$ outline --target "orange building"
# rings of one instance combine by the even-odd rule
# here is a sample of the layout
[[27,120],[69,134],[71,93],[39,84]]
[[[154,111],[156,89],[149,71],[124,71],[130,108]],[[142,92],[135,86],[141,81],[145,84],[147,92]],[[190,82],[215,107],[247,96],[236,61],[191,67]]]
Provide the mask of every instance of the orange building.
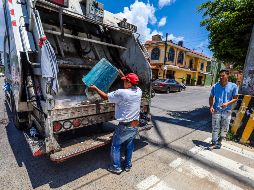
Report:
[[[211,60],[209,57],[197,52],[191,50],[183,46],[183,42],[179,40],[178,44],[174,43],[171,41],[167,41],[167,47],[166,58],[165,55],[165,41],[162,40],[160,35],[154,35],[151,41],[146,41],[145,46],[150,56],[150,62],[153,74],[153,79],[164,78],[174,78],[179,82],[183,82],[189,85],[204,85],[204,83],[206,72],[207,62]],[[166,59],[164,66],[164,58]]]

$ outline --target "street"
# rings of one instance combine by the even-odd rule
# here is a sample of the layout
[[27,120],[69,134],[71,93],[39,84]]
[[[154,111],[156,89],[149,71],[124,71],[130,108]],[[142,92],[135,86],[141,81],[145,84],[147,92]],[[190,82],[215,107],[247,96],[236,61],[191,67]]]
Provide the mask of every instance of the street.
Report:
[[[168,94],[162,93],[158,93],[152,100],[152,106],[151,110],[154,127],[151,130],[140,133],[141,138],[136,140],[135,149],[133,156],[133,167],[130,172],[124,172],[120,175],[115,175],[110,173],[106,170],[110,161],[109,155],[110,151],[110,145],[100,148],[70,159],[62,163],[58,164],[51,162],[47,156],[37,158],[33,157],[22,133],[15,128],[10,120],[9,123],[4,100],[4,92],[0,90],[0,123],[0,141],[1,145],[0,154],[0,185],[1,189],[6,190],[10,189],[14,190],[19,189],[25,190],[32,189],[70,189],[74,190],[81,189],[91,190],[98,189],[123,189],[152,190],[197,190],[205,189],[209,190],[220,189],[237,190],[254,188],[254,150],[250,148],[227,141],[220,150],[209,151],[205,149],[210,141],[211,135],[211,118],[208,107],[208,98],[210,91],[210,87],[187,87],[186,91]],[[0,86],[3,86],[3,80],[1,77]]]

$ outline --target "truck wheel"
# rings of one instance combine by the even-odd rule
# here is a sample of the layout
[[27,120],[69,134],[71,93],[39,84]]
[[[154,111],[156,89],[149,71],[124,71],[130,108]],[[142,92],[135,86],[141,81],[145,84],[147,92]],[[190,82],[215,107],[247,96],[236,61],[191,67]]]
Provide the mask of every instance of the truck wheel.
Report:
[[155,97],[156,93],[155,94],[155,90],[152,89],[151,92],[151,98]]
[[12,109],[13,123],[18,130],[23,130],[27,129],[28,125],[28,114],[26,112],[22,113],[17,112],[16,109],[14,98],[12,94],[11,95],[11,103]]
[[13,122],[15,126],[18,130],[26,130],[28,128],[27,115],[26,113],[20,113],[17,112],[13,113]]

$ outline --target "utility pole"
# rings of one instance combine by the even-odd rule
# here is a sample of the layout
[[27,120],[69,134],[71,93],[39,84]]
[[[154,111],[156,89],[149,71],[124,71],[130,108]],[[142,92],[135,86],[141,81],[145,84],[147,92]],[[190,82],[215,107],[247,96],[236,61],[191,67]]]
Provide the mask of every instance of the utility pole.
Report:
[[243,81],[242,85],[240,89],[241,93],[245,95],[250,95],[254,96],[254,25],[253,28],[251,38],[250,40],[248,52],[246,57],[245,64],[243,72]]
[[0,51],[0,65],[3,65],[3,60],[2,59],[3,53],[4,52]]
[[165,79],[165,66],[167,59],[167,49],[168,43],[167,45],[168,37],[168,33],[166,33],[166,37],[165,46],[165,52],[164,57],[163,70],[163,79]]

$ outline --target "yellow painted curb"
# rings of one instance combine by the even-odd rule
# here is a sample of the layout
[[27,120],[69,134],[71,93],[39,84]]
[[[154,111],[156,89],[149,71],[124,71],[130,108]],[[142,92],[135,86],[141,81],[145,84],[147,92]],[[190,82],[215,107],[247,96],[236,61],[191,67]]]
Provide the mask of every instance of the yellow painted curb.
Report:
[[242,103],[236,115],[236,117],[231,128],[231,132],[235,135],[240,126],[241,123],[246,111],[251,100],[252,96],[248,95],[245,95],[243,99]]

